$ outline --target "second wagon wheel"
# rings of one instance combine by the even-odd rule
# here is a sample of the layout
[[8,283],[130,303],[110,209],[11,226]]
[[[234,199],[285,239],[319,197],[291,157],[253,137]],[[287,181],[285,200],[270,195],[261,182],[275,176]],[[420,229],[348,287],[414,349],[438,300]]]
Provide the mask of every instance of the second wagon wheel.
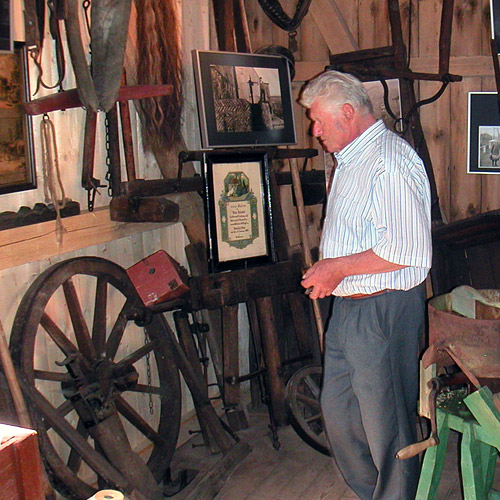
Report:
[[135,488],[140,491],[136,498],[159,498],[161,494],[157,483],[163,478],[175,449],[179,429],[181,401],[179,375],[167,343],[160,316],[149,316],[123,268],[105,259],[94,257],[79,257],[58,263],[41,273],[29,288],[22,300],[16,315],[11,336],[10,347],[39,435],[41,452],[56,488],[67,498],[85,500],[102,487],[113,487],[127,493]]
[[322,367],[318,365],[308,365],[299,369],[291,376],[286,385],[285,394],[286,405],[290,415],[292,425],[302,439],[308,444],[325,455],[330,455],[327,441],[322,422],[319,398],[322,378]]

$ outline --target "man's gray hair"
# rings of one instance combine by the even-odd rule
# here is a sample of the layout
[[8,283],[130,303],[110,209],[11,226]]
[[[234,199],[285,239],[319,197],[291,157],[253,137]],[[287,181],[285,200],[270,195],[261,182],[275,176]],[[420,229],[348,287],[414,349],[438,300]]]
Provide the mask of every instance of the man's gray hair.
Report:
[[352,75],[332,70],[328,70],[306,83],[302,90],[299,103],[308,110],[316,99],[321,99],[322,103],[327,106],[330,111],[334,113],[339,111],[342,105],[346,103],[351,104],[356,111],[364,114],[373,113],[373,106],[369,97],[361,81]]

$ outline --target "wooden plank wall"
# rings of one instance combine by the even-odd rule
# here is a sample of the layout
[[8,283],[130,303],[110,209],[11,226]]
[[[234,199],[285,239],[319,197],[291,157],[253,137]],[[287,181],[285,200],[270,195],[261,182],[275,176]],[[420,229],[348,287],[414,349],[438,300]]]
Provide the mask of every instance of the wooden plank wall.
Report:
[[[444,220],[450,222],[462,219],[500,207],[500,175],[475,175],[466,173],[467,157],[467,99],[469,91],[496,91],[489,48],[490,27],[489,14],[489,0],[455,0],[452,39],[450,72],[463,75],[463,82],[450,84],[444,94],[434,103],[421,108],[421,120],[431,156]],[[387,0],[313,0],[309,12],[298,31],[299,52],[295,53],[297,78],[292,85],[296,96],[303,82],[323,69],[328,60],[328,51],[339,53],[354,50],[354,46],[342,28],[335,13],[334,1],[339,8],[357,46],[363,49],[390,45],[390,29],[387,10]],[[410,66],[416,71],[437,72],[438,45],[442,0],[400,0],[403,32],[406,45],[410,47]],[[260,7],[257,0],[245,0],[253,48],[271,44],[287,45],[287,34],[272,24]],[[299,106],[296,113],[300,147],[314,147],[318,144],[308,136],[308,124]],[[430,98],[439,88],[439,83],[419,82],[416,93],[422,98]],[[280,0],[284,10],[291,16],[296,0]]]

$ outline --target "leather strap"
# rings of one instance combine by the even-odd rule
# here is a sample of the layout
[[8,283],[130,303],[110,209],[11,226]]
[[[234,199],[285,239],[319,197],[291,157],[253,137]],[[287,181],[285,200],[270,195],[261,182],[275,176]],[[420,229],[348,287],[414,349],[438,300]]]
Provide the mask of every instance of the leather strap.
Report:
[[348,296],[343,296],[343,298],[350,299],[362,299],[384,294],[393,290],[385,289],[373,293],[371,294],[355,294]]

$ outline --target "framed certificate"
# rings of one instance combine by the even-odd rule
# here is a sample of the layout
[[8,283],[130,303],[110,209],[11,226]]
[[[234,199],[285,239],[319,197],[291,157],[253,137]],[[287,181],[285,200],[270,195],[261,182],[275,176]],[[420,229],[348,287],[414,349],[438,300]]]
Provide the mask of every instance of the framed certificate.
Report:
[[205,201],[209,254],[209,265],[212,272],[244,268],[260,264],[270,263],[276,260],[273,238],[271,199],[269,184],[268,155],[262,152],[248,153],[206,153],[204,164],[205,188]]

